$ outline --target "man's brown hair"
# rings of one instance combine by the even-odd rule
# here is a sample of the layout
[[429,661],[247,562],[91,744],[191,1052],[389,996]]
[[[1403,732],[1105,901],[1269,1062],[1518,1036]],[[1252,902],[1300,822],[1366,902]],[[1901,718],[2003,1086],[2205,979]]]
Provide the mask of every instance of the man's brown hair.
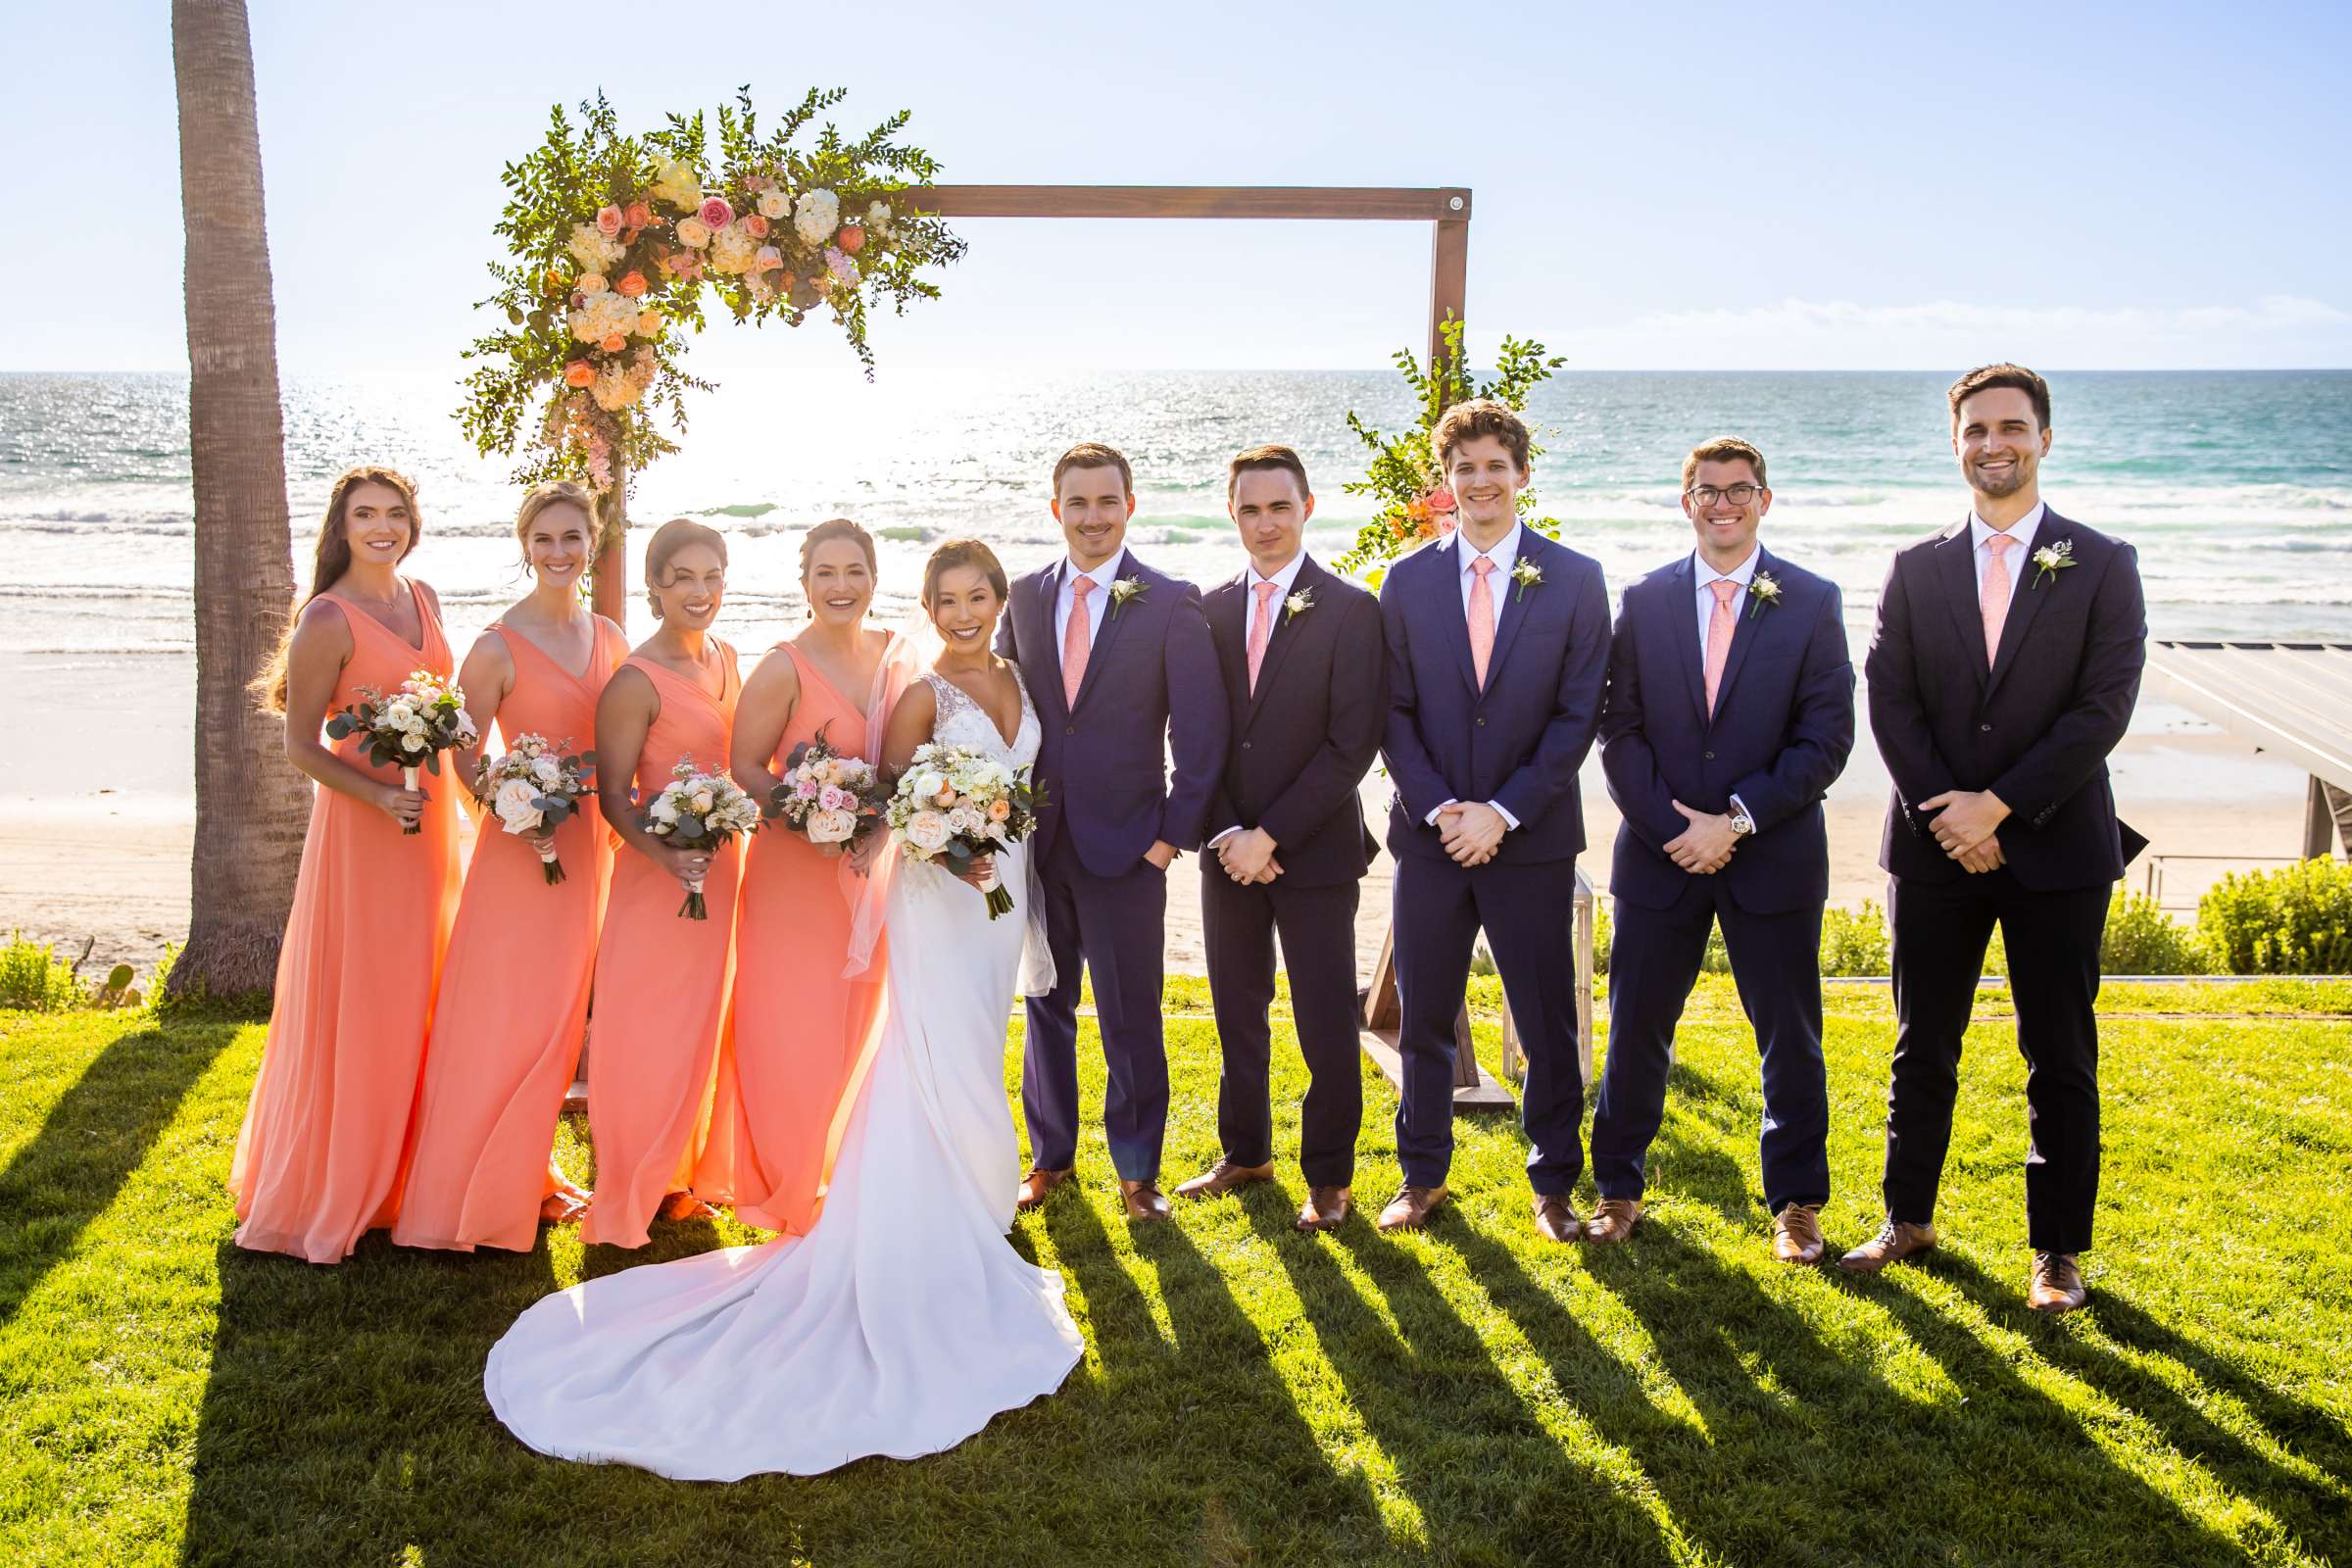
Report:
[[2049,389],[2046,382],[2039,374],[2020,365],[2004,362],[1978,367],[1967,372],[1952,384],[1947,393],[1953,428],[1959,427],[1961,406],[1967,398],[1984,390],[2000,388],[2013,388],[2026,392],[2035,415],[2039,428],[2049,429],[2051,410]]
[[1302,461],[1294,449],[1286,445],[1268,443],[1253,446],[1239,453],[1229,463],[1229,501],[1242,473],[1255,471],[1287,471],[1296,477],[1301,498],[1312,493]]
[[1745,440],[1731,436],[1717,436],[1693,448],[1683,464],[1682,481],[1685,492],[1692,487],[1698,466],[1703,462],[1746,461],[1751,466],[1757,486],[1767,486],[1766,461],[1760,450]]
[[1483,397],[1453,405],[1443,414],[1432,432],[1431,442],[1442,469],[1449,463],[1452,452],[1467,440],[1485,437],[1500,438],[1512,457],[1516,466],[1523,471],[1530,466],[1531,438],[1528,428],[1515,412],[1497,400]]
[[1134,493],[1131,467],[1124,456],[1112,447],[1098,442],[1081,442],[1067,450],[1056,462],[1053,474],[1054,497],[1058,500],[1061,481],[1066,472],[1073,468],[1115,467],[1120,475],[1123,492],[1131,499]]

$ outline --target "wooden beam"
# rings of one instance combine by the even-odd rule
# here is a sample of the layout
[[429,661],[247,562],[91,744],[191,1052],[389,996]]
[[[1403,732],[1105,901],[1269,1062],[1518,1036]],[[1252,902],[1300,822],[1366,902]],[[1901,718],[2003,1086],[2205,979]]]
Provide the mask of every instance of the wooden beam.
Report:
[[1466,283],[1468,225],[1466,219],[1443,218],[1434,222],[1430,317],[1429,364],[1442,367],[1445,355],[1444,324],[1449,317],[1458,321],[1466,318]]
[[2301,853],[2304,859],[2329,858],[2334,837],[2334,821],[2322,780],[2315,775],[2308,779],[2306,813]]
[[1269,187],[956,184],[907,188],[898,200],[926,214],[951,218],[1217,219],[1245,220],[1468,221],[1472,193],[1463,188],[1359,187]]

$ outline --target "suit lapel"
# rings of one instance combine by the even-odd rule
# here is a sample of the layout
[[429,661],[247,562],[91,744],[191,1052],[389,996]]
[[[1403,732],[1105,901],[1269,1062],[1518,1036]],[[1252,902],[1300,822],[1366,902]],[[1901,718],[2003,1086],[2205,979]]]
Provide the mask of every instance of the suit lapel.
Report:
[[1247,632],[1250,572],[1247,567],[1238,578],[1208,597],[1203,604],[1211,626],[1212,642],[1217,649],[1220,671],[1228,687],[1230,704],[1241,705],[1248,702]]
[[1981,692],[1987,680],[1987,662],[1984,653],[1984,641],[1974,567],[1972,531],[1965,517],[1954,531],[1947,533],[1934,551],[1945,602],[1951,613],[1959,646],[1969,651],[1968,665],[1975,672]]
[[1051,669],[1047,698],[1054,711],[1067,717],[1061,669],[1059,641],[1055,634],[1054,614],[1061,573],[1065,563],[1036,576],[1030,593],[1031,618],[1034,634],[1028,646],[1045,649],[1043,661]]
[[[1543,583],[1523,586],[1508,572],[1499,579],[1489,578],[1502,596],[1494,642],[1488,668],[1487,685],[1495,683],[1528,610],[1530,597],[1542,590]],[[1539,536],[1523,525],[1515,562],[1535,564],[1540,569],[1542,564],[1534,562]],[[1467,637],[1467,622],[1465,613],[1465,641]]]
[[[1749,649],[1762,631],[1762,621],[1776,611],[1773,605],[1744,593],[1736,597],[1734,603],[1735,621],[1732,642],[1727,655],[1726,665],[1718,690],[1715,710],[1718,714],[1724,710]],[[1767,572],[1772,564],[1771,560],[1759,544],[1753,577]]]
[[[1102,616],[1099,630],[1095,632],[1073,710],[1082,707],[1098,682],[1101,669],[1127,612],[1120,610],[1115,589],[1106,589],[1101,597],[1104,602],[1099,607],[1089,607]],[[1132,557],[1123,550],[1111,575],[1112,582],[1131,574],[1134,564]]]
[[1672,644],[1678,651],[1678,661],[1686,678],[1686,689],[1693,710],[1703,727],[1709,720],[1704,688],[1702,652],[1693,642],[1691,634],[1695,601],[1695,571],[1692,556],[1687,555],[1673,567],[1674,602],[1669,606],[1668,628]]
[[[2013,664],[2038,612],[2061,574],[2056,574],[2038,590],[2034,585],[2031,559],[2018,563],[2010,607],[2003,623],[2002,637],[1987,679],[1986,696],[1998,687]],[[2035,538],[2038,543],[2048,543],[2065,536],[2066,521],[2045,508]]]
[[[1250,710],[1252,719],[1272,686],[1282,661],[1301,633],[1292,624],[1297,617],[1289,609],[1287,596],[1273,602],[1273,616],[1268,643],[1254,691],[1250,695]],[[1303,558],[1292,586],[1292,595],[1311,591],[1321,572],[1311,558]]]

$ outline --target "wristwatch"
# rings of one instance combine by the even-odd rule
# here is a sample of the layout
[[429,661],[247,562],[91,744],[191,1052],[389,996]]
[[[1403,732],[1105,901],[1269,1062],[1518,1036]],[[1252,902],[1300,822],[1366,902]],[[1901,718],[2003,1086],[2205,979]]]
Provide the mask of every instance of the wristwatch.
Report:
[[1729,818],[1729,826],[1736,836],[1747,836],[1755,833],[1755,823],[1742,804],[1734,798],[1730,803],[1732,808]]

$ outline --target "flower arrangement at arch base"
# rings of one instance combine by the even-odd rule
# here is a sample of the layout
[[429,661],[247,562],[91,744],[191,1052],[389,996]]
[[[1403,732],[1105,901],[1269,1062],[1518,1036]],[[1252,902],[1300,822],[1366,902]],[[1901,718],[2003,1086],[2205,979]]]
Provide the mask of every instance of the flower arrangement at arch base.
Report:
[[[1546,357],[1544,344],[1504,336],[1494,378],[1475,383],[1467,377],[1462,361],[1462,320],[1449,316],[1443,325],[1444,361],[1424,367],[1409,350],[1398,350],[1394,359],[1418,403],[1418,424],[1392,436],[1370,427],[1351,410],[1347,416],[1348,426],[1371,451],[1364,478],[1345,484],[1345,493],[1373,497],[1374,514],[1359,527],[1353,547],[1335,564],[1341,572],[1356,575],[1377,588],[1389,561],[1454,530],[1456,502],[1440,469],[1432,436],[1446,409],[1473,398],[1491,398],[1522,413],[1527,396],[1565,363],[1564,357]],[[1558,520],[1535,514],[1536,494],[1526,489],[1517,498],[1523,522],[1556,540]],[[1531,459],[1544,449],[1531,445]]]
[[710,148],[703,114],[668,116],[662,129],[625,136],[603,94],[580,106],[580,124],[556,108],[544,143],[503,172],[511,196],[496,231],[508,241],[512,260],[491,265],[501,290],[481,305],[503,311],[508,325],[475,340],[466,357],[486,362],[467,375],[460,423],[484,455],[533,447],[516,480],[582,479],[598,493],[600,520],[610,532],[629,474],[678,447],[669,432],[684,429],[683,393],[710,386],[683,369],[684,333],[704,327],[707,287],[738,321],[801,323],[825,307],[871,376],[874,360],[866,339],[868,305],[939,296],[921,270],[957,260],[966,246],[938,220],[907,210],[902,192],[934,179],[938,165],[926,152],[895,140],[910,117],[903,110],[855,142],[826,122],[808,149],[793,144],[845,92],[813,89],[764,136],[747,88],[717,114],[717,148]]

